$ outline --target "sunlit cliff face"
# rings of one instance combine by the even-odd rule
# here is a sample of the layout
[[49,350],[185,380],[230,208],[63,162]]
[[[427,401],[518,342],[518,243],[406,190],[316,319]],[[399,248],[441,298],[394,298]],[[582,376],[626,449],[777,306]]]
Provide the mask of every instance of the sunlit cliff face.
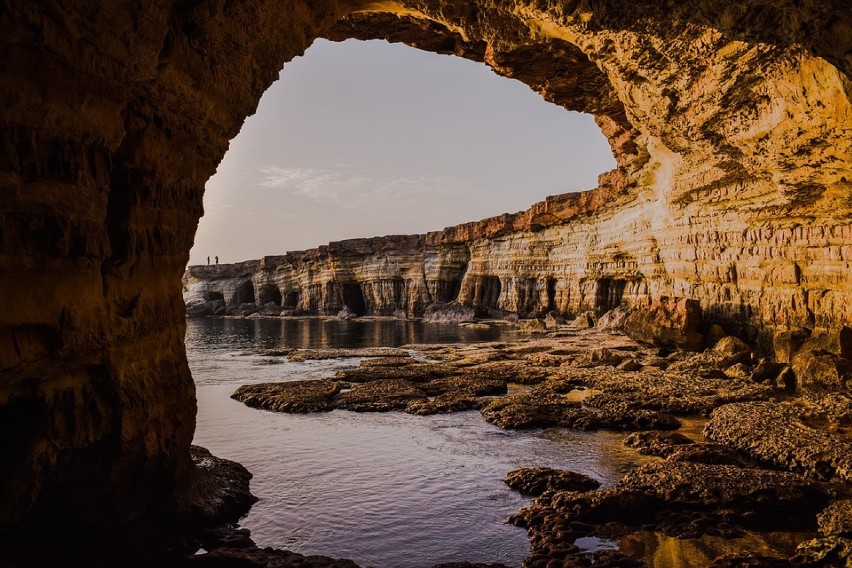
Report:
[[188,450],[194,427],[194,391],[183,348],[184,315],[180,281],[201,210],[203,187],[241,124],[286,61],[301,53],[316,38],[381,38],[485,62],[501,74],[525,82],[554,104],[594,114],[616,157],[619,169],[601,179],[601,188],[566,204],[543,205],[518,218],[459,227],[436,240],[475,242],[490,270],[521,270],[525,242],[542,229],[565,249],[565,280],[616,276],[627,269],[649,297],[666,294],[697,298],[709,316],[759,327],[826,326],[852,321],[850,191],[849,12],[843,2],[754,3],[700,2],[423,2],[274,2],[124,4],[60,7],[13,1],[2,13],[2,149],[0,153],[0,271],[4,300],[0,314],[0,416],[2,448],[0,526],[48,520],[60,511],[67,523],[122,522],[165,507],[189,471]]

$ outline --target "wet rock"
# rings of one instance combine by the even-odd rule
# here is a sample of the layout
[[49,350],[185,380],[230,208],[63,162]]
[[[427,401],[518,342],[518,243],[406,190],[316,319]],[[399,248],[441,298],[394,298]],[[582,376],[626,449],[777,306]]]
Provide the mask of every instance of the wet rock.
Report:
[[661,297],[649,307],[636,310],[627,319],[624,326],[624,332],[633,339],[667,349],[682,349],[696,351],[703,347],[703,336],[699,331],[702,319],[702,314],[700,306],[696,300],[683,298],[675,298]]
[[547,557],[551,550],[573,543],[579,537],[605,534],[609,538],[617,539],[633,532],[640,527],[680,538],[695,538],[705,534],[736,536],[744,529],[770,530],[790,527],[812,528],[815,522],[814,515],[829,498],[825,487],[794,474],[775,471],[696,463],[663,461],[646,464],[632,471],[613,487],[582,493],[556,491],[545,493],[510,519],[513,524],[527,528],[533,548],[533,556]]
[[694,444],[693,440],[677,432],[667,432],[652,430],[633,433],[626,437],[623,443],[627,446],[635,448],[643,455],[652,455],[665,458],[672,454],[677,447],[689,444]]
[[437,302],[428,306],[425,310],[423,316],[423,322],[430,323],[458,323],[468,321],[473,321],[475,318],[475,311],[473,307],[463,305],[456,302],[442,303]]
[[334,408],[333,398],[340,392],[340,386],[338,382],[325,379],[256,384],[240,386],[231,397],[251,407],[278,412],[299,413],[330,411]]
[[483,399],[479,397],[463,393],[454,392],[440,395],[431,400],[419,398],[408,403],[403,410],[407,413],[417,415],[427,415],[449,413],[462,411],[479,409],[484,403]]
[[360,364],[361,367],[390,367],[395,368],[416,363],[417,360],[407,355],[405,356],[377,357],[367,358],[363,359]]
[[817,517],[818,526],[821,533],[825,536],[840,536],[852,538],[852,499],[842,499],[832,503],[822,512]]
[[599,482],[585,475],[570,471],[538,467],[524,467],[508,473],[504,481],[509,487],[524,495],[531,496],[538,496],[547,491],[576,491],[580,492],[594,490],[601,486]]
[[428,402],[427,396],[422,386],[406,380],[396,379],[377,380],[354,385],[350,391],[342,392],[331,402],[333,408],[348,410],[358,412],[376,412],[403,411],[414,401]]
[[765,399],[774,393],[771,387],[724,376],[704,376],[706,369],[694,370],[686,372],[654,371],[630,373],[617,371],[607,367],[577,370],[572,367],[562,370],[561,376],[564,380],[603,391],[587,401],[590,405],[600,408],[621,408],[648,409],[681,416],[696,415],[708,415],[714,408],[730,402]]
[[482,407],[481,412],[485,420],[502,428],[519,429],[562,427],[589,430],[605,429],[622,430],[675,429],[681,425],[673,416],[647,410],[623,408],[617,409],[601,409],[566,400],[562,397],[545,397],[526,395],[514,395],[491,400]]
[[460,368],[442,363],[414,363],[398,367],[390,366],[368,366],[338,371],[335,376],[339,380],[356,383],[363,383],[380,380],[404,380],[412,382],[426,382],[456,374],[461,374],[465,371]]
[[668,461],[681,462],[690,462],[714,465],[728,465],[740,467],[745,467],[749,464],[735,452],[729,448],[720,444],[710,443],[694,443],[694,444],[675,446],[666,458]]
[[771,384],[777,389],[792,392],[796,390],[797,383],[796,376],[792,368],[786,365],[777,375]]
[[410,355],[408,351],[404,349],[385,347],[373,347],[369,348],[359,348],[305,349],[291,350],[287,352],[288,358],[291,362],[300,362],[310,360],[319,360],[343,358],[385,358],[389,357],[410,359]]
[[269,548],[227,548],[223,547],[210,550],[205,554],[195,556],[188,560],[187,566],[203,568],[209,567],[214,568],[360,568],[357,564],[350,560],[336,559],[324,556],[306,556],[288,551]]
[[481,563],[459,562],[453,562],[449,563],[444,563],[432,566],[432,568],[510,568],[507,566],[502,564],[496,563]]
[[847,440],[832,432],[822,424],[811,425],[809,417],[801,408],[792,405],[764,402],[746,402],[726,405],[714,410],[704,430],[705,436],[761,462],[823,480],[839,479],[852,480],[852,445]]
[[178,494],[178,515],[184,528],[193,527],[213,527],[228,523],[234,523],[248,512],[257,499],[250,491],[251,473],[239,463],[214,456],[205,448],[194,445],[190,448],[193,468],[187,488]]

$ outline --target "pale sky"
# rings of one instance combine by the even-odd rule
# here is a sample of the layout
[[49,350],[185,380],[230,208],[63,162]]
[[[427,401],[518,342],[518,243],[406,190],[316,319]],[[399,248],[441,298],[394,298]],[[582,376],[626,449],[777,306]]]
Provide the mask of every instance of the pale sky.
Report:
[[609,146],[591,116],[567,111],[547,102],[522,83],[495,75],[487,66],[456,57],[438,55],[380,41],[334,43],[319,39],[303,56],[285,65],[277,82],[264,94],[256,114],[248,118],[207,186],[204,199],[205,213],[199,225],[189,264],[203,264],[217,254],[222,264],[310,248],[336,240],[394,234],[422,233],[507,212],[522,211],[545,196],[594,188],[599,174],[616,167]]

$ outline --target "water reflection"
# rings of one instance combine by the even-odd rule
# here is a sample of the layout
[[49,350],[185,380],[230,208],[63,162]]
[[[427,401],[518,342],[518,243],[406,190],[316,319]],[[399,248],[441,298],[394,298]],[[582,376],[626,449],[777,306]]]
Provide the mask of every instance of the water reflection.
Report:
[[309,415],[288,415],[254,410],[228,398],[240,384],[328,376],[357,360],[290,362],[283,358],[274,366],[268,357],[243,353],[253,348],[395,346],[415,342],[498,340],[509,332],[504,329],[468,330],[454,326],[435,326],[409,322],[369,322],[196,319],[188,321],[187,354],[197,387],[198,413],[195,441],[219,455],[242,462],[253,472],[252,490],[260,499],[244,522],[259,545],[285,548],[302,553],[351,558],[363,566],[424,567],[447,561],[497,562],[518,567],[530,551],[525,531],[505,523],[505,519],[528,501],[501,482],[506,473],[521,466],[546,466],[580,471],[609,486],[642,458],[621,444],[622,434],[575,432],[560,429],[526,432],[505,431],[485,422],[477,411],[422,417],[398,413],[372,414],[341,411]]
[[418,321],[389,320],[353,321],[330,319],[282,319],[195,318],[188,320],[187,343],[197,344],[202,347],[214,343],[220,345],[226,344],[235,349],[252,347],[266,349],[286,347],[301,348],[329,348],[396,347],[411,343],[470,343],[501,340],[507,337],[516,337],[516,331],[509,326],[494,324],[485,329],[463,327],[453,324],[424,324]]

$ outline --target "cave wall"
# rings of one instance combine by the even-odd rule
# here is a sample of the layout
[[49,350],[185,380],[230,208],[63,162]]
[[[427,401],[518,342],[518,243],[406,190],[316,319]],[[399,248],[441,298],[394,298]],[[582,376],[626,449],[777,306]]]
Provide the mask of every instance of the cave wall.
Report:
[[[547,264],[547,278],[555,278],[554,303],[571,307],[622,262],[646,282],[630,294],[672,294],[698,298],[708,313],[761,325],[825,326],[852,321],[849,260],[852,250],[850,219],[850,13],[843,0],[734,3],[722,0],[675,2],[557,1],[321,1],[217,0],[52,4],[11,0],[0,3],[0,264],[0,444],[0,527],[59,519],[82,526],[120,523],[166,510],[187,476],[195,410],[194,392],[183,349],[184,315],[180,281],[202,209],[203,188],[236,133],[285,62],[300,54],[316,38],[384,38],[484,62],[503,75],[524,81],[553,103],[593,114],[612,146],[619,167],[594,191],[573,200],[551,200],[523,215],[463,226],[428,238],[436,253],[423,259],[423,266],[445,271],[440,255],[470,255],[466,279],[477,273],[501,278],[501,298],[510,288],[534,295],[545,257],[570,259]],[[408,283],[406,310],[456,284],[463,296],[471,289],[452,274],[434,279],[398,274],[388,264],[388,278],[364,279],[357,265],[335,269],[362,283],[365,303],[399,296],[398,278]],[[341,294],[316,277],[300,288],[299,305],[329,310]],[[293,289],[282,279],[279,288],[285,298]]]

